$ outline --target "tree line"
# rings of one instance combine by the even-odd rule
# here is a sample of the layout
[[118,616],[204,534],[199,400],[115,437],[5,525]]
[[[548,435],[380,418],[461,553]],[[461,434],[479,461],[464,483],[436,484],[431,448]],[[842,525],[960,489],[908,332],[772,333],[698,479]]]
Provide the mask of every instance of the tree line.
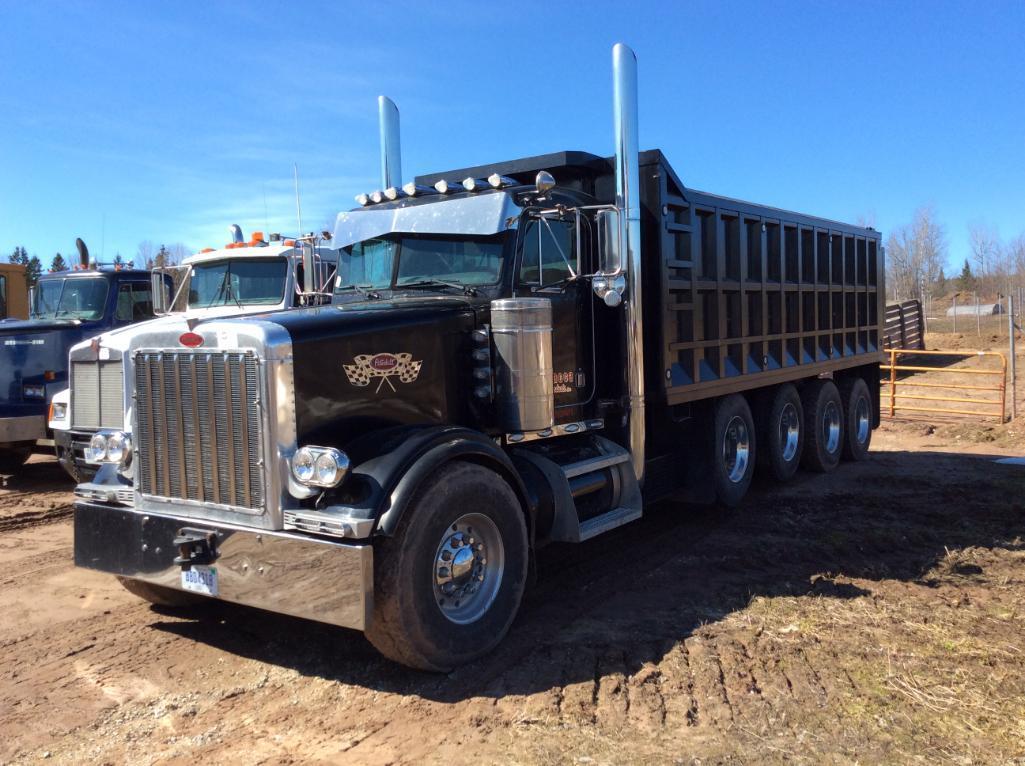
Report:
[[969,226],[970,253],[955,274],[946,274],[944,267],[948,255],[945,230],[932,206],[924,206],[915,211],[911,222],[894,228],[886,239],[886,271],[888,296],[895,300],[924,299],[926,295],[943,296],[956,292],[975,293],[988,300],[996,300],[1025,284],[1025,232],[1009,240],[1002,240],[995,228],[985,223],[976,223]]
[[[162,244],[155,248],[151,241],[145,240],[139,244],[135,258],[127,261],[120,252],[116,253],[112,263],[123,268],[144,268],[148,270],[155,268],[179,264],[191,251],[182,243],[175,243],[169,246]],[[43,261],[36,255],[29,256],[24,246],[16,246],[8,257],[9,262],[25,266],[27,286],[32,287],[36,285],[43,271]],[[67,259],[58,251],[50,261],[49,272],[59,272],[68,270],[78,262],[78,255],[69,255]]]

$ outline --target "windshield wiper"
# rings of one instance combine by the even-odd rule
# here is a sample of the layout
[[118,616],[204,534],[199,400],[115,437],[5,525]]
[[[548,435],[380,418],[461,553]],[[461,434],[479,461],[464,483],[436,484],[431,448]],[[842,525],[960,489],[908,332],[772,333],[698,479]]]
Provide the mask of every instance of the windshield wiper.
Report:
[[368,290],[369,286],[364,286],[355,284],[343,285],[345,286],[336,287],[336,292],[344,290],[353,290],[359,293],[360,295],[369,300],[375,300],[380,298],[379,293],[373,290]]
[[473,296],[477,296],[477,290],[472,286],[432,278],[406,283],[396,284],[396,289],[415,287],[429,287],[442,286],[461,290],[466,295]]

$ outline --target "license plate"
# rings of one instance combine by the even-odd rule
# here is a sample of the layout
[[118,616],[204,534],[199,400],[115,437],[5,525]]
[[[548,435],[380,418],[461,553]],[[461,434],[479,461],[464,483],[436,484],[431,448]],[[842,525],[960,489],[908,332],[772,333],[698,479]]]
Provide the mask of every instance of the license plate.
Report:
[[193,565],[190,569],[181,572],[181,583],[182,589],[210,596],[218,597],[218,575],[215,567],[202,565]]

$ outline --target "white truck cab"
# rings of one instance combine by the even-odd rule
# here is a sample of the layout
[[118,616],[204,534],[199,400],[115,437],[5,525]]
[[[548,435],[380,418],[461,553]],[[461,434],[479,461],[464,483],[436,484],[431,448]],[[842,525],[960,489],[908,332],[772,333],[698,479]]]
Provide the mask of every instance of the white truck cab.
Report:
[[169,295],[165,288],[154,291],[154,308],[160,317],[109,331],[70,348],[69,388],[54,395],[47,423],[54,432],[57,456],[61,464],[77,483],[91,478],[96,468],[85,461],[84,453],[94,433],[102,428],[130,431],[132,402],[125,396],[125,378],[133,373],[131,360],[126,356],[131,340],[139,334],[156,330],[175,335],[188,332],[201,320],[269,312],[330,302],[332,282],[337,264],[337,251],[315,235],[289,240],[273,234],[268,242],[260,231],[244,242],[240,228],[231,226],[234,241],[219,249],[207,248],[184,259],[180,266],[154,269],[154,285],[163,286],[167,273],[174,277],[175,291]]

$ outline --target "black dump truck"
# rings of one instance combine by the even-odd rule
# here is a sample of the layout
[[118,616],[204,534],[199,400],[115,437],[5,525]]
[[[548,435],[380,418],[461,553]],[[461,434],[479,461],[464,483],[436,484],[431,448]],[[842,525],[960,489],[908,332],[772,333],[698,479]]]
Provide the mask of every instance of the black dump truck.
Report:
[[881,236],[875,231],[700,192],[685,187],[661,151],[637,152],[636,58],[620,44],[614,48],[615,157],[567,152],[433,174],[358,198],[361,207],[338,215],[333,244],[342,252],[332,305],[196,324],[189,332],[139,335],[129,352],[134,360],[132,434],[101,432],[90,444],[100,483],[75,504],[75,563],[119,576],[127,589],[159,605],[182,606],[211,597],[361,630],[389,658],[413,667],[444,671],[488,652],[502,639],[518,611],[533,553],[543,545],[580,543],[640,517],[647,503],[682,491],[732,507],[741,502],[756,472],[783,482],[802,466],[824,472],[866,455],[879,412],[880,308],[884,296]]

